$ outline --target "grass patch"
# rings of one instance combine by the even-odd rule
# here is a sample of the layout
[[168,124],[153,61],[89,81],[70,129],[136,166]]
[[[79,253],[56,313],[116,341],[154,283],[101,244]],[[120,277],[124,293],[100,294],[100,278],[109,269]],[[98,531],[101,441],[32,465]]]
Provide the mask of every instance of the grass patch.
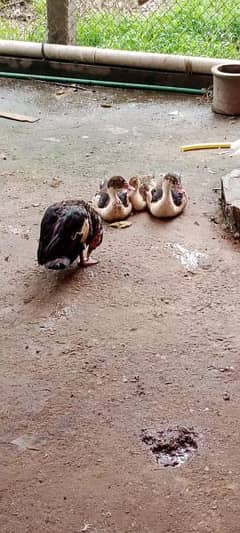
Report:
[[6,16],[7,11],[5,2],[0,0],[0,39],[9,40],[19,40],[41,42],[46,41],[47,31],[47,23],[46,4],[45,0],[33,0],[31,8],[31,19],[27,22],[23,21],[20,19],[14,19]]
[[137,15],[122,15],[118,13],[89,13],[81,18],[77,24],[77,43],[82,45],[151,52],[197,55],[232,58],[239,58],[240,42],[240,7],[235,0],[218,1],[206,0],[183,0],[166,12],[156,11],[143,16]]
[[[101,12],[89,11],[77,19],[76,36],[77,44],[84,46],[165,53],[197,55],[232,58],[238,58],[240,54],[240,4],[234,0],[178,0],[177,4],[167,10],[158,10],[145,15],[120,13],[115,11]],[[24,27],[21,23],[13,22],[0,17],[0,39],[22,39],[32,41],[44,41],[46,36],[46,13],[45,0],[33,0],[33,17],[30,23]]]

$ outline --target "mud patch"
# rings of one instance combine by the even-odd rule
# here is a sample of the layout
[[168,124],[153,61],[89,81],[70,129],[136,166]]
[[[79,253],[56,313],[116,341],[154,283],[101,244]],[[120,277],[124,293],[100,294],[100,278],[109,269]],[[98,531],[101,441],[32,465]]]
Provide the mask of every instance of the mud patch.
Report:
[[183,464],[191,458],[198,448],[197,440],[198,436],[196,432],[192,428],[178,427],[173,428],[169,428],[159,431],[143,429],[141,435],[142,441],[148,446],[155,457],[158,464],[165,467],[171,466],[172,467],[176,467]]

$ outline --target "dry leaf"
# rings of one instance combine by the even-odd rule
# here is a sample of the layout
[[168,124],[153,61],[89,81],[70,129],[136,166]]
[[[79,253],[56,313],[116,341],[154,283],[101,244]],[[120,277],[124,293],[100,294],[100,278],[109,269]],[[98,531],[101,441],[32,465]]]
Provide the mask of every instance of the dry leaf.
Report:
[[215,171],[210,168],[207,169],[210,174],[216,174],[216,171]]
[[53,142],[57,142],[58,143],[61,141],[59,139],[52,137],[48,137],[50,138],[43,138],[44,141]]
[[62,182],[62,180],[60,178],[54,177],[50,183],[50,187],[55,188],[59,187],[59,186]]
[[86,523],[82,529],[81,528],[81,532],[86,532],[90,530],[91,528],[91,524]]
[[116,222],[109,224],[109,225],[114,228],[123,229],[131,226],[132,224],[131,222],[123,221],[118,221],[120,222]]
[[56,98],[60,98],[68,96],[73,93],[73,89],[71,86],[69,89],[69,87],[66,89],[63,88],[56,91],[55,96]]

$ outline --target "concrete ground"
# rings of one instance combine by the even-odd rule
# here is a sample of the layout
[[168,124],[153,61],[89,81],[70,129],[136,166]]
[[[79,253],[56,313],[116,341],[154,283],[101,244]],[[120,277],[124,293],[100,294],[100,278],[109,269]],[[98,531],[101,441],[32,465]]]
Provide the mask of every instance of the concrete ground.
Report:
[[[78,533],[85,531],[92,533],[238,533],[240,515],[239,500],[240,478],[239,443],[240,395],[239,328],[239,246],[226,236],[218,217],[218,190],[221,176],[239,165],[239,161],[217,151],[180,153],[180,145],[198,141],[234,139],[239,137],[239,120],[214,115],[209,105],[191,97],[136,92],[62,89],[58,86],[0,82],[0,110],[31,115],[41,119],[33,125],[0,119],[0,164],[1,198],[0,224],[1,348],[0,396],[1,404],[0,444],[1,464],[0,489],[0,533]],[[47,273],[36,265],[36,254],[40,220],[46,206],[59,199],[79,197],[90,200],[101,177],[117,174],[129,175],[153,172],[179,171],[190,198],[189,205],[183,216],[164,223],[153,219],[146,213],[131,217],[132,226],[123,230],[106,227],[103,244],[95,253],[100,265],[84,270],[72,270],[66,274]],[[156,430],[178,425],[194,429],[197,447],[189,461],[176,468],[161,466],[142,439],[142,429]]]

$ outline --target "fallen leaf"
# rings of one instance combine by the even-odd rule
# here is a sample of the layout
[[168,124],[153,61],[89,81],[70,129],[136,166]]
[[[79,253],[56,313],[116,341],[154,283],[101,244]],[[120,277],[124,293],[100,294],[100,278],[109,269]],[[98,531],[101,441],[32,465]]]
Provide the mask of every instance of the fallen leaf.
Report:
[[116,222],[109,224],[109,225],[114,228],[123,229],[131,226],[132,224],[131,222],[123,221],[118,221],[120,222]]
[[88,523],[87,522],[81,530],[81,532],[85,532],[89,531],[90,528],[91,530],[91,524]]
[[120,127],[115,127],[111,126],[107,128],[112,134],[117,135],[127,134],[128,132],[128,130]]
[[50,138],[45,138],[42,140],[50,142],[55,142],[59,143],[61,141],[59,139],[52,137],[48,137]]
[[213,170],[209,168],[207,169],[210,174],[216,174],[216,171]]
[[55,95],[58,96],[63,96],[68,94],[70,92],[64,89],[59,89],[61,90],[56,91]]
[[0,117],[8,119],[17,121],[33,123],[38,121],[41,119],[39,118],[34,118],[29,116],[17,114],[10,113],[4,112],[0,112]]
[[50,183],[50,187],[55,188],[59,187],[59,186],[62,182],[62,180],[60,178],[54,177]]
[[71,86],[64,89],[60,89],[55,93],[55,97],[58,99],[69,96],[70,95],[75,91],[75,93],[77,89]]
[[104,108],[111,108],[112,106],[112,104],[108,103],[101,103],[101,107]]

